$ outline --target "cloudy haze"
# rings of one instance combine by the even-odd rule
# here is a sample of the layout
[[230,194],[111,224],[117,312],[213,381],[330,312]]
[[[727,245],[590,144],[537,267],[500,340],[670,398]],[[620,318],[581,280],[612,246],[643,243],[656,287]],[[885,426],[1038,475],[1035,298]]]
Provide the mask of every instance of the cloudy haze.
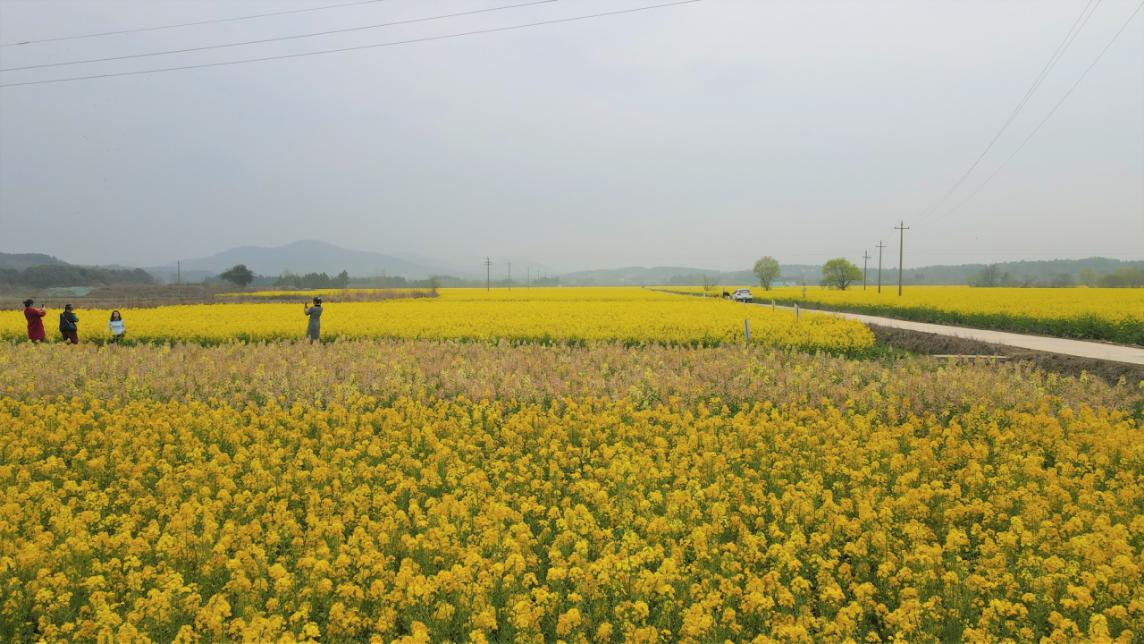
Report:
[[[1060,43],[1085,2],[838,2],[705,0],[652,11],[489,34],[285,60],[0,89],[0,251],[51,253],[73,262],[155,265],[247,244],[270,245],[315,238],[351,248],[478,265],[482,257],[528,260],[562,270],[640,264],[739,269],[766,253],[788,263],[811,263],[842,254],[856,261],[881,238],[897,253],[895,223],[907,221],[906,265],[1101,255],[1144,259],[1144,11],[1025,148],[972,199],[950,214],[1021,144],[1136,9],[1137,1],[1105,0],[1009,130],[959,190],[932,214],[926,215],[985,147]],[[321,11],[168,30],[0,47],[2,68],[266,38],[514,4],[525,0],[389,0]],[[403,40],[657,4],[657,0],[562,0],[545,4],[454,19],[243,47],[0,74],[0,84],[204,63]],[[203,20],[331,4],[333,0],[126,1],[0,0],[0,43]]]

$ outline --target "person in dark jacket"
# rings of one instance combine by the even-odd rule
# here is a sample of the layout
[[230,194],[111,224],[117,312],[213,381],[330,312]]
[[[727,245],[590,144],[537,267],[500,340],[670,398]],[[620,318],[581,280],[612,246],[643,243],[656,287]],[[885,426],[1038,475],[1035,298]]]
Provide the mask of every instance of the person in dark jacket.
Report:
[[39,308],[34,308],[34,300],[28,299],[23,302],[24,306],[24,313],[27,323],[27,333],[30,341],[34,343],[39,342],[43,342],[46,338],[43,322],[43,318],[46,314],[46,310],[43,307]]
[[64,340],[72,344],[78,344],[78,318],[74,312],[71,304],[66,304],[64,310],[60,315],[60,325],[59,329]]

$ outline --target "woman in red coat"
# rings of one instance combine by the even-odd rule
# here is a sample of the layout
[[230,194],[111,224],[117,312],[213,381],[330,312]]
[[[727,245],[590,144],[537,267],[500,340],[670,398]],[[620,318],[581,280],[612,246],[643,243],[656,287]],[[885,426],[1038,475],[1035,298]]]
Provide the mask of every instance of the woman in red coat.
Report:
[[45,330],[43,324],[43,318],[46,314],[46,310],[42,308],[37,309],[33,307],[34,301],[29,299],[24,301],[24,312],[27,322],[27,330],[29,339],[33,342],[41,342],[46,339]]

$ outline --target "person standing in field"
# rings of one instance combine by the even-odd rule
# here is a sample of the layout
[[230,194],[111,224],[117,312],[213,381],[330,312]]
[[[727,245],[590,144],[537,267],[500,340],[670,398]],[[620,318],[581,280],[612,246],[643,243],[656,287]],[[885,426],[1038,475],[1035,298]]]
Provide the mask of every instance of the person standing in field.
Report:
[[24,306],[24,313],[27,323],[27,331],[29,340],[34,343],[45,341],[46,337],[43,321],[46,311],[43,307],[39,308],[34,308],[34,300],[28,299],[23,302]]
[[307,336],[312,343],[320,340],[320,318],[322,314],[322,300],[318,297],[314,297],[312,306],[308,306],[304,304],[304,313],[309,319],[307,331]]
[[108,328],[111,334],[111,343],[118,343],[125,335],[125,324],[122,318],[121,314],[117,309],[111,312]]
[[78,318],[74,312],[71,304],[66,304],[64,310],[60,315],[60,324],[59,329],[64,340],[72,344],[78,344]]

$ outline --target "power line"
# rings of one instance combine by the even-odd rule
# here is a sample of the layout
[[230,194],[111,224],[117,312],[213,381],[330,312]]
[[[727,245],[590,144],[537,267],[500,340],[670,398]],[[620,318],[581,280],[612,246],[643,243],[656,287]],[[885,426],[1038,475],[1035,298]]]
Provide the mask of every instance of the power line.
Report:
[[0,44],[0,47],[5,47],[99,37],[170,29],[184,27],[240,21],[268,17],[313,12],[331,9],[380,3],[387,0],[356,0],[356,1],[312,7],[255,14],[233,17],[213,19],[156,26],[56,37]]
[[924,212],[924,216],[928,216],[941,207],[945,202],[965,181],[976,168],[1008,128],[1068,49],[1100,5],[1103,0],[1089,0],[1087,4],[1071,25],[1063,40],[1059,43],[1050,58],[1042,68],[1031,85],[987,145],[960,177],[935,204]]
[[393,26],[433,21],[457,17],[481,14],[556,2],[560,0],[532,0],[527,2],[481,9],[376,24],[286,36],[267,38],[222,44],[108,57],[38,64],[19,67],[1,68],[0,72],[7,72],[72,65],[105,62],[194,52],[314,37],[374,29]]
[[1049,112],[1026,137],[1016,149],[968,196],[943,215],[943,217],[949,217],[970,201],[988,185],[1029,142],[1051,118],[1097,64],[1132,22],[1144,6],[1143,0],[1130,15],[1109,41]]
[[485,34],[511,31],[541,26],[573,22],[628,14],[696,3],[703,0],[676,0],[676,1],[650,5],[615,11],[605,12],[484,29],[388,42],[306,52],[227,61],[122,72],[78,76],[55,79],[9,83],[0,84],[0,88],[47,84],[125,76],[151,74],[165,72],[235,65],[363,50],[442,40]]

